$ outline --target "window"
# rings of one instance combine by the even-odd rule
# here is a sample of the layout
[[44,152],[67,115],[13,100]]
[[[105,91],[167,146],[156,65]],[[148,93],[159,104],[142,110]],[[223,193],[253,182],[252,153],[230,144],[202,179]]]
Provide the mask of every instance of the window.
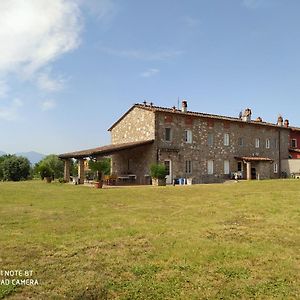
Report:
[[191,174],[192,172],[192,161],[190,160],[186,160],[185,163],[185,173],[187,174]]
[[274,163],[274,173],[278,173],[278,164],[276,163]]
[[171,128],[165,128],[165,141],[171,141]]
[[241,172],[243,171],[243,163],[242,162],[238,162],[238,171]]
[[269,149],[270,149],[270,139],[266,139],[266,148]]
[[213,146],[214,141],[213,138],[213,133],[208,133],[208,146]]
[[224,162],[224,174],[229,174],[230,172],[230,167],[229,162],[230,161],[226,160]]
[[184,139],[186,143],[192,143],[192,131],[190,130],[185,130],[184,133]]
[[244,146],[244,139],[245,138],[241,137],[239,138],[238,139],[238,145],[242,147]]
[[260,140],[261,139],[257,138],[255,140],[255,148],[259,148],[260,146]]
[[214,173],[214,165],[213,160],[208,160],[207,163],[208,174],[210,174],[210,175]]
[[296,139],[292,139],[291,142],[291,147],[293,148],[297,148],[297,140]]
[[224,144],[225,146],[229,146],[229,135],[230,134],[226,133],[224,135]]

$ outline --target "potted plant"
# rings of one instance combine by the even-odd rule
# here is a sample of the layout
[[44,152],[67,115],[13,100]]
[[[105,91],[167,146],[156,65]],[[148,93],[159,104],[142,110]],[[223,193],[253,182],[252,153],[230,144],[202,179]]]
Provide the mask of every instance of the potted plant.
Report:
[[107,162],[104,160],[96,161],[90,160],[89,163],[89,167],[92,171],[96,173],[96,179],[94,182],[94,184],[96,188],[102,188],[103,186],[103,182],[102,177],[103,173],[106,173],[107,167]]
[[40,164],[39,170],[42,181],[43,180],[45,179],[47,183],[51,183],[53,177],[53,173],[51,168],[46,164],[42,164],[41,166]]
[[152,179],[152,184],[156,186],[165,186],[166,184],[166,177],[167,173],[165,165],[161,164],[154,164],[150,166],[150,172]]

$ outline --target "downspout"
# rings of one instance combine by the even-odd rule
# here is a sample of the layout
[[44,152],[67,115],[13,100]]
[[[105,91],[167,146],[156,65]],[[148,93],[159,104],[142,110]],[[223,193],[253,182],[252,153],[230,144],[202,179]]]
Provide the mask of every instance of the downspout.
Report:
[[278,167],[279,165],[279,171],[278,169],[279,173],[279,178],[283,177],[282,176],[281,171],[281,131],[279,128],[278,135],[279,140],[278,142],[279,158],[279,162]]

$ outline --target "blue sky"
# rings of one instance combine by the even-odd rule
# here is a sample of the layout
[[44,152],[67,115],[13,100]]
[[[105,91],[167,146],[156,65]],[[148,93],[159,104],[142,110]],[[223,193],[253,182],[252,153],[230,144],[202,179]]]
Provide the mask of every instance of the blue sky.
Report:
[[61,0],[0,0],[0,150],[14,152],[35,150],[46,154],[57,153],[94,147],[110,143],[110,136],[106,129],[134,103],[146,100],[160,106],[170,107],[177,104],[177,99],[187,99],[190,110],[233,116],[237,116],[242,108],[251,107],[254,117],[261,116],[265,121],[275,122],[279,113],[290,120],[291,125],[300,126],[299,108],[300,82],[300,21],[299,17],[300,5],[299,0],[190,0],[186,1],[168,0],[75,0],[71,1]]

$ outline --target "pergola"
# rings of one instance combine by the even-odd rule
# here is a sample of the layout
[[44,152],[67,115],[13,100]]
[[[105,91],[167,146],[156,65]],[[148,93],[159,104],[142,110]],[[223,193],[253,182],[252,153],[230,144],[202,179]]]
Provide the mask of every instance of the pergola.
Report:
[[144,141],[140,141],[124,143],[114,144],[107,145],[95,148],[60,154],[58,157],[64,161],[64,179],[67,183],[70,181],[70,163],[71,159],[78,159],[78,173],[79,183],[82,184],[84,183],[84,160],[87,158],[96,159],[99,157],[108,156],[117,152],[124,150],[133,149],[145,145],[152,144],[155,140],[148,140]]
[[269,162],[269,163],[273,162],[273,160],[269,158],[264,157],[248,156],[244,156],[240,157],[235,157],[236,161],[237,160],[243,161],[246,165],[247,171],[247,180],[251,180],[251,163],[254,162]]

